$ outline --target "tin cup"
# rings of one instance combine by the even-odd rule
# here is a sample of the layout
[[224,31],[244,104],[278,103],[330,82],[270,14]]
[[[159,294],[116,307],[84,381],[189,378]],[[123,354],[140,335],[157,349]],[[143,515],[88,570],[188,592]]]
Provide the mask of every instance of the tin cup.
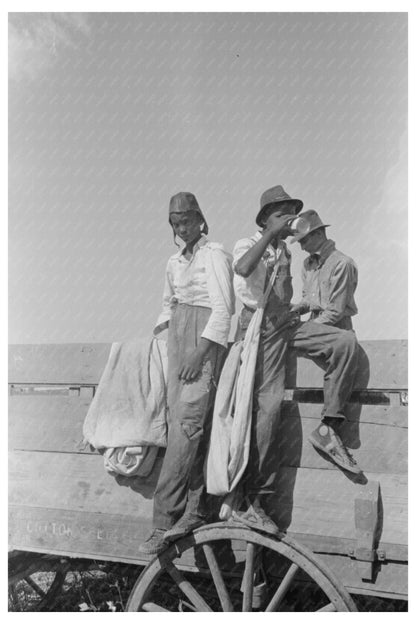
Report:
[[294,217],[294,219],[289,221],[288,223],[288,227],[292,235],[295,235],[307,232],[309,225],[307,221],[301,217]]

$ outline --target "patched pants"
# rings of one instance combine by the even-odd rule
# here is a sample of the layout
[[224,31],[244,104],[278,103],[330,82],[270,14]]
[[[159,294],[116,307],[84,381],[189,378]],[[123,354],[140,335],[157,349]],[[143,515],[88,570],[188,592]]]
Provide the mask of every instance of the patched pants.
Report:
[[183,304],[177,304],[172,311],[168,334],[168,401],[169,411],[167,448],[154,496],[153,519],[153,527],[170,529],[185,512],[205,513],[205,492],[203,467],[209,439],[215,390],[226,350],[218,344],[212,344],[209,354],[204,362],[201,375],[193,382],[183,382],[178,376],[185,354],[192,352],[196,347],[211,314],[211,309]]
[[[246,493],[250,495],[274,493],[279,461],[277,454],[278,431],[281,407],[284,393],[286,358],[288,348],[295,348],[300,355],[319,361],[325,367],[323,384],[324,400],[322,419],[329,418],[345,419],[343,411],[353,389],[358,360],[358,344],[354,332],[311,321],[298,323],[294,326],[280,314],[275,316],[272,311],[266,308],[263,319],[257,359],[254,392],[250,453],[248,465],[243,480]],[[250,316],[245,309],[238,338],[244,335]]]

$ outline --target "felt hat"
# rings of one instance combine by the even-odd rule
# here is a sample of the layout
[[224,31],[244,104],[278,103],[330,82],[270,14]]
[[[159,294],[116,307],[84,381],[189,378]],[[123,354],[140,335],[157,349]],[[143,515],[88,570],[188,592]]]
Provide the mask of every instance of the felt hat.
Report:
[[188,192],[180,192],[171,197],[169,205],[169,222],[172,226],[171,216],[173,213],[177,214],[181,213],[185,213],[189,211],[194,211],[200,214],[204,223],[202,231],[206,235],[208,232],[208,226],[204,216],[200,208],[196,198],[192,193]]
[[286,193],[280,184],[265,191],[261,196],[260,203],[261,207],[259,212],[256,218],[256,224],[262,227],[263,225],[262,220],[267,208],[271,204],[276,204],[282,202],[287,202],[292,203],[296,208],[296,215],[300,212],[303,206],[303,202],[301,200],[292,198]]
[[292,244],[299,241],[311,232],[320,228],[325,228],[329,226],[329,224],[324,224],[318,214],[315,210],[309,210],[300,214],[298,218],[292,223],[292,227],[294,232],[294,236],[291,241],[291,245]]

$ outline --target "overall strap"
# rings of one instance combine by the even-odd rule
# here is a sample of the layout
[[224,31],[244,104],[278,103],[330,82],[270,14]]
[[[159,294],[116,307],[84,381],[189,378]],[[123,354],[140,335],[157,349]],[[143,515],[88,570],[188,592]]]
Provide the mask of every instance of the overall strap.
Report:
[[272,288],[274,284],[279,268],[279,261],[277,261],[275,265],[269,281],[263,295],[262,301],[260,303],[259,307],[263,308],[265,307]]

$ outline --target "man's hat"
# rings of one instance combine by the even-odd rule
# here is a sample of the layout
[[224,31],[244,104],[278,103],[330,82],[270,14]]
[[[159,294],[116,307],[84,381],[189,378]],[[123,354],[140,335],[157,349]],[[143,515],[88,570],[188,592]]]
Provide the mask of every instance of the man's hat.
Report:
[[204,234],[208,234],[208,226],[204,216],[200,208],[196,198],[192,193],[188,192],[180,192],[171,197],[169,207],[169,222],[172,226],[171,216],[172,214],[185,213],[189,211],[194,211],[200,214],[202,218],[204,225],[202,231]]
[[303,206],[303,202],[301,200],[292,198],[286,193],[280,184],[265,191],[262,195],[260,200],[261,208],[256,218],[256,224],[262,227],[263,223],[262,222],[263,216],[267,208],[270,204],[274,204],[282,202],[287,202],[292,203],[296,208],[296,215],[300,212]]
[[329,224],[324,224],[315,210],[307,210],[299,215],[299,217],[292,223],[292,227],[296,233],[291,241],[291,245],[292,244],[299,241],[311,232],[320,228],[325,228],[329,226]]

